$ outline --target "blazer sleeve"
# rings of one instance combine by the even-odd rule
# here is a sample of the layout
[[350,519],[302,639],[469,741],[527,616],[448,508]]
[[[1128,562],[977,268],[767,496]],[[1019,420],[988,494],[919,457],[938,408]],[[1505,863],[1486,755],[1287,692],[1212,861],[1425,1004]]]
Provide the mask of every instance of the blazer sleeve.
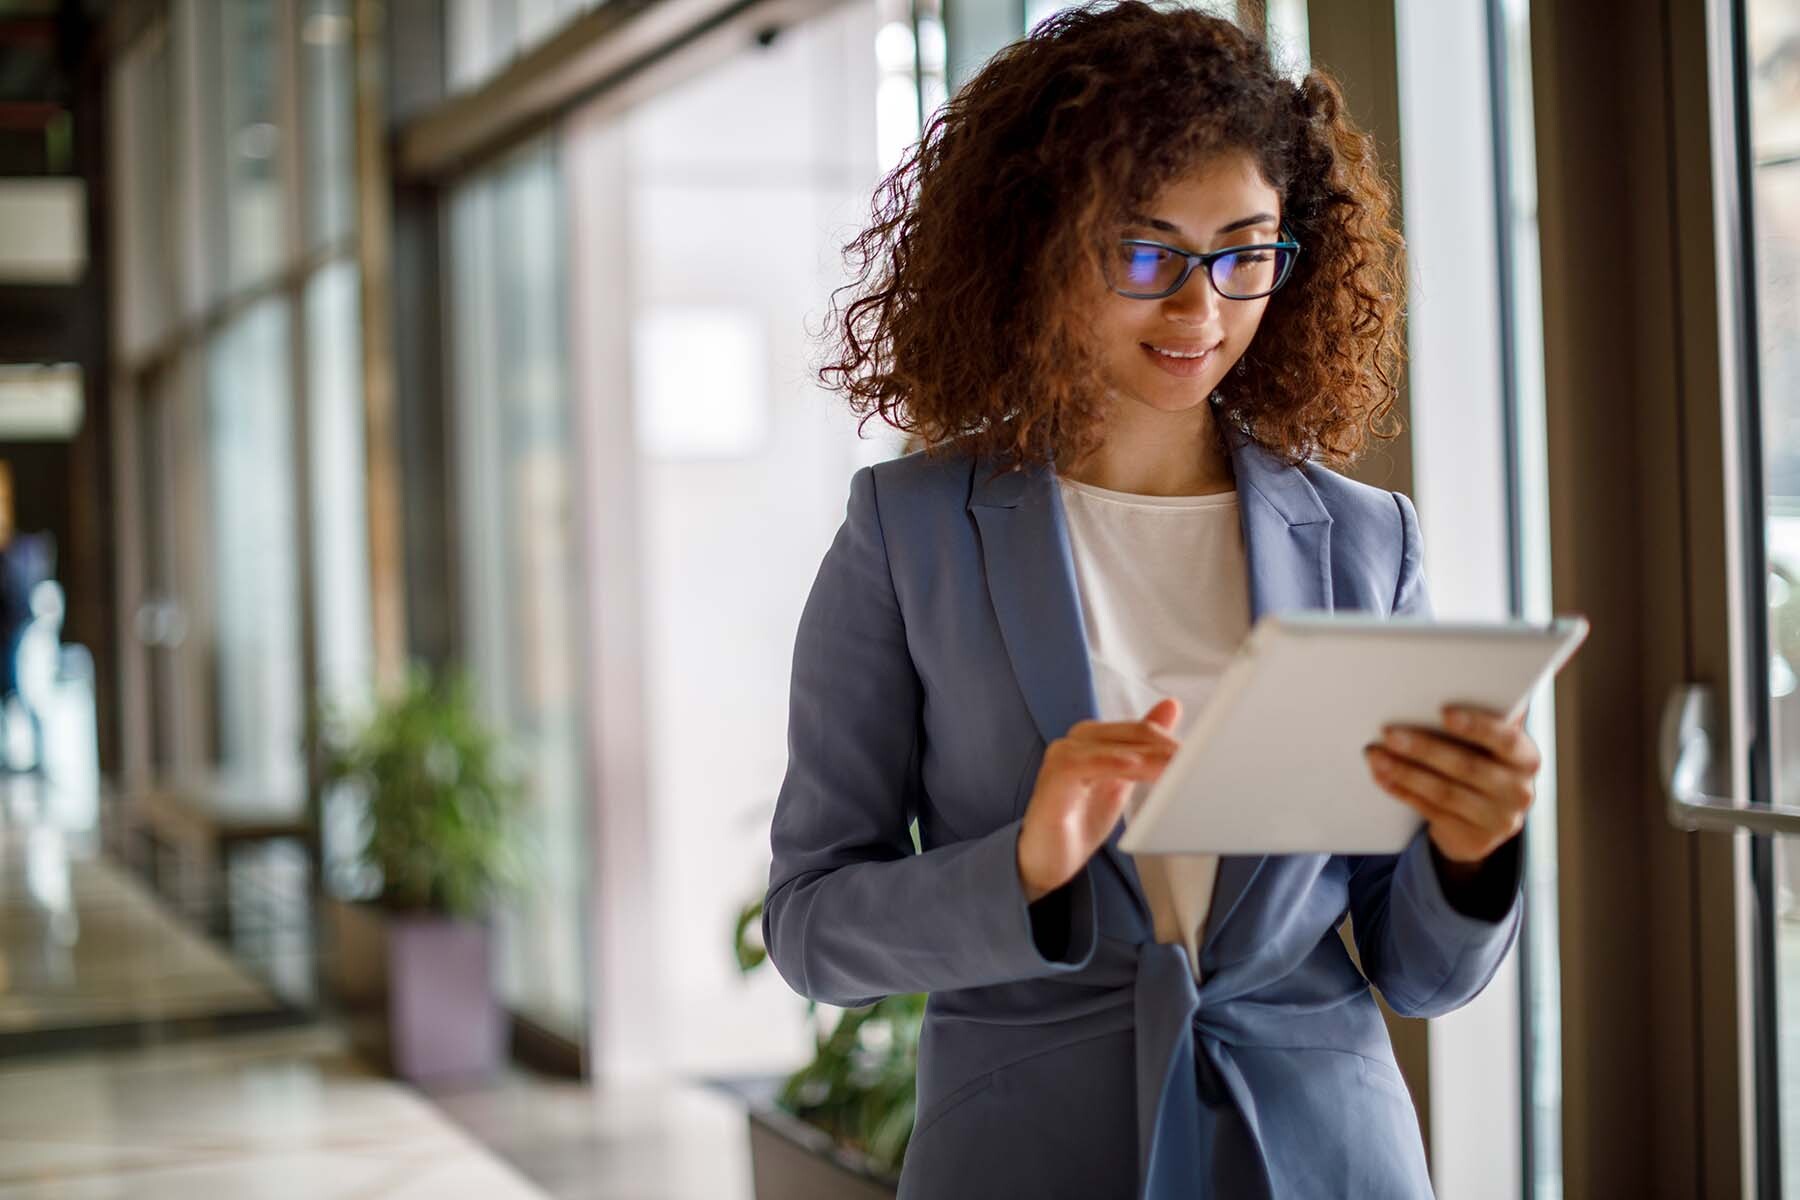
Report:
[[[1470,888],[1475,897],[1450,897],[1443,887],[1426,828],[1422,826],[1407,847],[1397,855],[1347,856],[1353,931],[1364,972],[1396,1012],[1407,1017],[1434,1017],[1456,1010],[1480,993],[1497,969],[1516,938],[1522,914],[1522,831],[1495,850]],[[1421,543],[1416,512],[1408,496],[1395,492],[1402,532],[1401,565],[1391,611],[1396,616],[1431,616],[1431,608],[1422,566]]]
[[761,927],[769,956],[792,989],[811,999],[844,1007],[867,1005],[887,995],[983,986],[1078,970],[1091,959],[1097,940],[1091,865],[1062,888],[1028,904],[1016,864],[1019,818],[981,836],[916,852],[908,829],[921,793],[922,685],[912,661],[885,546],[872,467],[864,466],[852,476],[846,515],[819,569],[799,622],[791,676],[787,766],[771,827],[772,862]]

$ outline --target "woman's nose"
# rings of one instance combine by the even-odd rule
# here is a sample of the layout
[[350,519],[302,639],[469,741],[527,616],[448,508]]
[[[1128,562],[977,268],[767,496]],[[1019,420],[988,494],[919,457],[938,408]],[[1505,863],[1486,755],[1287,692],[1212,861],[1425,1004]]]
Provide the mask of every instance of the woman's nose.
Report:
[[1186,321],[1200,321],[1209,320],[1217,316],[1221,301],[1204,269],[1196,269],[1175,293],[1164,299],[1165,311]]

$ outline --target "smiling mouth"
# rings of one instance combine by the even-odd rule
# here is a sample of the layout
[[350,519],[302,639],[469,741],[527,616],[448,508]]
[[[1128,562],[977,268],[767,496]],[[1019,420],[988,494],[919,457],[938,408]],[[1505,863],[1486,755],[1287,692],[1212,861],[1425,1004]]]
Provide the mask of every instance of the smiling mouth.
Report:
[[1198,376],[1209,370],[1212,359],[1222,344],[1218,343],[1202,351],[1177,351],[1167,350],[1146,342],[1139,345],[1151,362],[1161,371],[1179,378],[1190,379]]
[[1218,348],[1217,344],[1202,351],[1178,351],[1163,348],[1150,343],[1141,343],[1147,348],[1161,356],[1177,360],[1196,361],[1205,358],[1213,353]]

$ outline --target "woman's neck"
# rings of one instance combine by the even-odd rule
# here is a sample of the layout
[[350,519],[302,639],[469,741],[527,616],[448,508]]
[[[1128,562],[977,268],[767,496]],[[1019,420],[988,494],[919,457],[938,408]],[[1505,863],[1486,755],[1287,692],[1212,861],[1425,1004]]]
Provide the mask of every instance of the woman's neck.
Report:
[[1117,396],[1104,432],[1105,441],[1085,458],[1057,471],[1063,478],[1118,492],[1155,496],[1205,495],[1233,490],[1235,482],[1231,459],[1215,423],[1210,402],[1177,413],[1166,412]]

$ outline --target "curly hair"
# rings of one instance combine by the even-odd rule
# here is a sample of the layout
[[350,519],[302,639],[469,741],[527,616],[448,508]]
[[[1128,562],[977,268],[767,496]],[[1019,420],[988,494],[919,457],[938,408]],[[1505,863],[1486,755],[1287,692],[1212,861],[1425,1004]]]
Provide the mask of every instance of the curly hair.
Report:
[[829,359],[817,376],[867,422],[877,415],[931,452],[950,443],[1007,467],[1080,458],[1103,438],[1100,354],[1076,298],[1099,279],[1101,247],[1166,185],[1218,152],[1246,151],[1281,198],[1284,225],[1303,247],[1286,285],[1272,296],[1239,372],[1218,389],[1216,413],[1292,464],[1314,459],[1339,468],[1357,459],[1370,436],[1386,439],[1403,357],[1404,243],[1391,221],[1392,192],[1381,176],[1373,139],[1349,120],[1338,83],[1319,68],[1295,83],[1278,72],[1265,40],[1194,8],[1121,0],[1064,10],[999,52],[938,111],[918,142],[874,190],[872,222],[843,248],[853,278],[832,294]]

